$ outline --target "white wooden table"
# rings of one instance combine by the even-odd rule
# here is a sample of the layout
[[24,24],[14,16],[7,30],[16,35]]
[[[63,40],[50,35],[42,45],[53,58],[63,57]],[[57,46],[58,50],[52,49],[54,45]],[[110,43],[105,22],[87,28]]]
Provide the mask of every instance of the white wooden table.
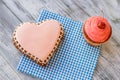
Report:
[[108,19],[111,24],[113,31],[111,39],[105,44],[103,45],[102,49],[98,62],[96,69],[94,73],[93,80],[120,80],[120,0],[0,0],[0,80],[38,80],[38,78],[35,78],[25,74],[21,73],[18,71],[16,69],[22,55],[13,45],[12,42],[12,33],[18,24],[22,22],[31,21],[35,22],[39,15],[39,13],[42,9],[46,9],[60,14],[64,16],[66,16],[75,20],[82,21],[84,21],[89,17],[97,15],[102,15],[101,10],[105,11],[104,12],[104,16]]

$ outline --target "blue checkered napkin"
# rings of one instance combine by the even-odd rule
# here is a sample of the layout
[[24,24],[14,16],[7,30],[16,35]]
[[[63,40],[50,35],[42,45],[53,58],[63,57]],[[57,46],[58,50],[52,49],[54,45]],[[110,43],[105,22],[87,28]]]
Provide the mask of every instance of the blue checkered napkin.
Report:
[[35,76],[43,80],[91,80],[93,75],[94,70],[96,66],[97,61],[100,51],[101,47],[96,47],[90,46],[90,45],[86,43],[83,37],[82,31],[82,27],[83,23],[81,22],[75,21],[73,20],[59,15],[45,10],[43,10],[40,17],[38,21],[41,21],[47,19],[53,19],[57,20],[62,23],[65,31],[65,35],[64,39],[62,43],[58,48],[55,53],[55,54],[51,59],[47,66],[45,67],[40,66],[34,62],[24,55],[22,57],[17,69],[22,72],[29,74],[32,76]]

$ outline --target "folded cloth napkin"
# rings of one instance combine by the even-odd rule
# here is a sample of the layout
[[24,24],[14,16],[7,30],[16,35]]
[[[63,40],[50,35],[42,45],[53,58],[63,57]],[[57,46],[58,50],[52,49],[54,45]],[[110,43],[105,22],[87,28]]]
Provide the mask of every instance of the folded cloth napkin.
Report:
[[42,80],[91,80],[95,69],[98,58],[100,52],[101,46],[95,47],[94,47],[90,45],[85,41],[83,36],[82,29],[83,23],[81,22],[75,21],[69,18],[64,17],[58,14],[50,12],[46,10],[43,10],[41,13],[40,18],[39,16],[38,22],[43,20],[50,19],[54,19],[59,21],[63,26],[65,31],[65,35],[61,45],[58,48],[55,52],[55,54],[51,59],[46,67],[44,67],[40,66],[24,55],[22,57],[19,64],[17,69],[22,72],[26,73],[39,78]]

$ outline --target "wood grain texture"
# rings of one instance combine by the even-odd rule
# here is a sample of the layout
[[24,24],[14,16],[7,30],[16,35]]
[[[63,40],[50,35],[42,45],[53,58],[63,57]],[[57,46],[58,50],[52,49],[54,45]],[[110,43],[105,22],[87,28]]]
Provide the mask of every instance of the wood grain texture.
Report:
[[28,75],[20,73],[21,72],[16,71],[16,68],[18,64],[22,54],[14,47],[11,40],[12,36],[12,33],[18,24],[22,22],[33,21],[34,23],[37,19],[41,10],[44,9],[55,12],[62,15],[73,19],[79,21],[83,21],[83,22],[89,17],[97,15],[102,15],[101,10],[105,11],[104,12],[104,17],[108,19],[112,27],[113,31],[111,39],[106,43],[103,45],[102,49],[95,72],[93,78],[93,80],[120,80],[120,35],[120,7],[120,0],[0,0],[0,80],[37,80],[37,78],[34,78]]
[[13,80],[11,79],[17,80],[21,80],[19,76],[13,71],[11,67],[4,58],[3,59],[1,55],[0,58],[0,75],[1,73],[0,78],[2,80],[2,79],[7,80],[11,80],[9,79]]

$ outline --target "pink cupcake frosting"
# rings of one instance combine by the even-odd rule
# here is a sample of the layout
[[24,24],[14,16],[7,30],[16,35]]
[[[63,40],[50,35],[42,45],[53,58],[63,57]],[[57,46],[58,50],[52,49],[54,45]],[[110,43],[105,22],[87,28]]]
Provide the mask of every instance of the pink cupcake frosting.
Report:
[[101,43],[106,41],[110,38],[111,34],[112,30],[111,32],[111,27],[107,20],[103,17],[101,16],[96,16],[92,17],[87,20],[86,21],[84,25],[84,30],[87,35],[90,39],[91,40],[94,42]]

